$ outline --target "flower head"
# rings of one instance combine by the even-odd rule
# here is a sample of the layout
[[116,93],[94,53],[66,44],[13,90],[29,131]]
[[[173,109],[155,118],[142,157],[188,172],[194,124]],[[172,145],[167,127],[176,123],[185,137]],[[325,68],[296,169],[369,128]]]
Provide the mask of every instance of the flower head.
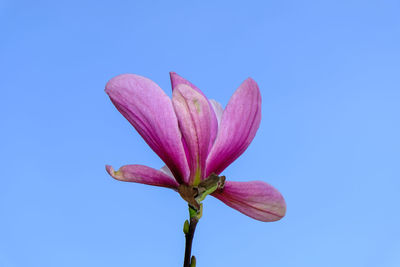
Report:
[[160,170],[141,165],[124,165],[117,172],[110,166],[106,166],[108,173],[117,180],[140,183],[170,188],[178,191],[188,203],[196,206],[196,202],[191,203],[189,190],[197,189],[193,196],[218,184],[219,185],[210,191],[212,195],[231,207],[255,219],[262,221],[275,221],[280,219],[285,215],[286,209],[285,201],[279,192],[270,185],[262,181],[240,182],[226,181],[218,175],[245,151],[254,137],[259,126],[261,117],[261,97],[259,89],[255,81],[249,78],[242,83],[233,95],[225,109],[216,101],[207,99],[203,93],[194,85],[174,72],[170,73],[173,93],[171,100],[156,83],[144,77],[132,74],[124,74],[113,78],[106,84],[106,92],[117,109],[134,127],[156,154],[167,164]]

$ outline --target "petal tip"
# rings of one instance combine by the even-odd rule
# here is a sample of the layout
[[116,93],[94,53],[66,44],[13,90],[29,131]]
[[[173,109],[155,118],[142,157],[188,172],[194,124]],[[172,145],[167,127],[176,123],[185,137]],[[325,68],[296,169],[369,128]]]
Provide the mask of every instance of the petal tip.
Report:
[[175,87],[179,84],[183,83],[187,83],[182,77],[175,72],[172,71],[168,74],[170,74],[170,78],[172,90],[174,90]]
[[269,218],[269,220],[262,220],[265,222],[272,222],[281,220],[286,214],[286,203],[284,199],[281,194],[281,199],[278,201],[276,210],[274,212],[275,218]]
[[108,171],[109,175],[118,180],[121,180],[123,177],[122,173],[118,170],[119,171],[115,171],[113,167],[111,165],[107,165],[105,166],[107,173]]
[[247,85],[252,88],[259,90],[258,84],[257,83],[253,78],[249,77],[243,82],[243,83]]
[[105,168],[107,172],[111,175],[114,173],[114,170],[112,166],[110,165],[105,165]]
[[121,88],[125,88],[127,84],[144,79],[149,80],[148,78],[139,75],[127,73],[123,74],[121,74],[114,77],[109,80],[106,84],[105,89],[105,91],[109,96],[112,91],[117,91]]
[[105,88],[105,92],[109,95],[110,93],[118,82],[122,79],[126,79],[125,78],[130,75],[128,74],[120,74],[122,75],[118,75],[110,79],[106,84]]
[[175,72],[170,72],[170,77],[172,89],[173,91],[178,85],[183,84],[184,84],[196,90],[197,91],[201,92],[198,88],[189,81],[184,78]]

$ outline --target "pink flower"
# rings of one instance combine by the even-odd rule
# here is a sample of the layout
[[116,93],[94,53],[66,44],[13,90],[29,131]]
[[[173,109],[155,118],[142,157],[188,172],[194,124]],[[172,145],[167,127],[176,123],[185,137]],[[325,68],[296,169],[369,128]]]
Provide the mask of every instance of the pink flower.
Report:
[[[259,89],[255,81],[249,78],[242,83],[233,95],[224,111],[217,101],[207,99],[201,91],[187,80],[172,72],[170,73],[173,93],[171,100],[156,83],[144,77],[132,74],[125,74],[115,77],[108,82],[105,90],[113,103],[120,112],[134,127],[156,154],[165,162],[166,166],[159,170],[141,165],[126,165],[116,171],[110,166],[106,166],[108,173],[117,180],[140,183],[170,188],[178,191],[179,185],[196,186],[212,174],[218,175],[244,152],[254,137],[259,126],[261,117],[261,97]],[[222,189],[215,191],[212,195],[231,207],[255,219],[262,221],[275,221],[280,219],[285,215],[286,207],[283,197],[274,187],[262,181],[240,182],[227,181]]]

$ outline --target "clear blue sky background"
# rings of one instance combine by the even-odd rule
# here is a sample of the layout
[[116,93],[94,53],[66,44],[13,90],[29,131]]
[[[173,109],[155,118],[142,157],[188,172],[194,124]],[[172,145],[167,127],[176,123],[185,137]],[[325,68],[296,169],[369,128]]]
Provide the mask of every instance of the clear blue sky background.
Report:
[[170,94],[168,71],[175,71],[193,82],[209,97],[226,104],[237,86],[250,75],[259,83],[263,98],[262,123],[254,141],[245,153],[223,173],[231,180],[264,180],[279,189],[287,201],[287,216],[279,222],[263,223],[250,219],[211,197],[205,199],[203,215],[193,244],[199,267],[212,266],[400,267],[400,120],[400,2],[396,1],[87,1],[0,1],[1,152],[0,219],[0,267],[81,267],[181,266],[184,247],[182,225],[187,216],[186,203],[172,190],[115,181],[104,171],[104,165],[144,164],[157,168],[163,164],[113,106],[103,90],[106,82],[114,76],[123,73],[134,73],[151,78]]

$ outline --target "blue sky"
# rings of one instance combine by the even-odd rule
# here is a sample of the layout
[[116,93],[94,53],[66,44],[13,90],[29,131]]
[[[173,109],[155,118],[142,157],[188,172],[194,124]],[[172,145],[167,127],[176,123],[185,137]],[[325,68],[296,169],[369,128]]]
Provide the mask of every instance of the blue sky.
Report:
[[70,1],[7,1],[0,1],[1,143],[2,172],[0,190],[0,267],[139,266],[182,266],[184,246],[182,225],[187,216],[186,203],[172,190],[115,181],[104,171],[104,165],[144,164],[157,168],[163,164],[113,106],[103,90],[106,82],[114,76],[123,73],[135,73],[152,79],[170,95],[168,71],[175,71],[201,88],[208,97],[216,99],[225,105],[234,91],[244,79],[250,76],[259,83],[263,99],[261,126],[255,139],[246,152],[223,173],[231,180],[264,180],[279,189],[286,199],[288,210],[285,218],[275,223],[263,223],[250,219],[211,197],[204,201],[204,214],[198,226],[193,249],[200,266],[217,266],[396,267],[400,265],[399,193],[400,185],[400,104],[400,3],[396,1]]

